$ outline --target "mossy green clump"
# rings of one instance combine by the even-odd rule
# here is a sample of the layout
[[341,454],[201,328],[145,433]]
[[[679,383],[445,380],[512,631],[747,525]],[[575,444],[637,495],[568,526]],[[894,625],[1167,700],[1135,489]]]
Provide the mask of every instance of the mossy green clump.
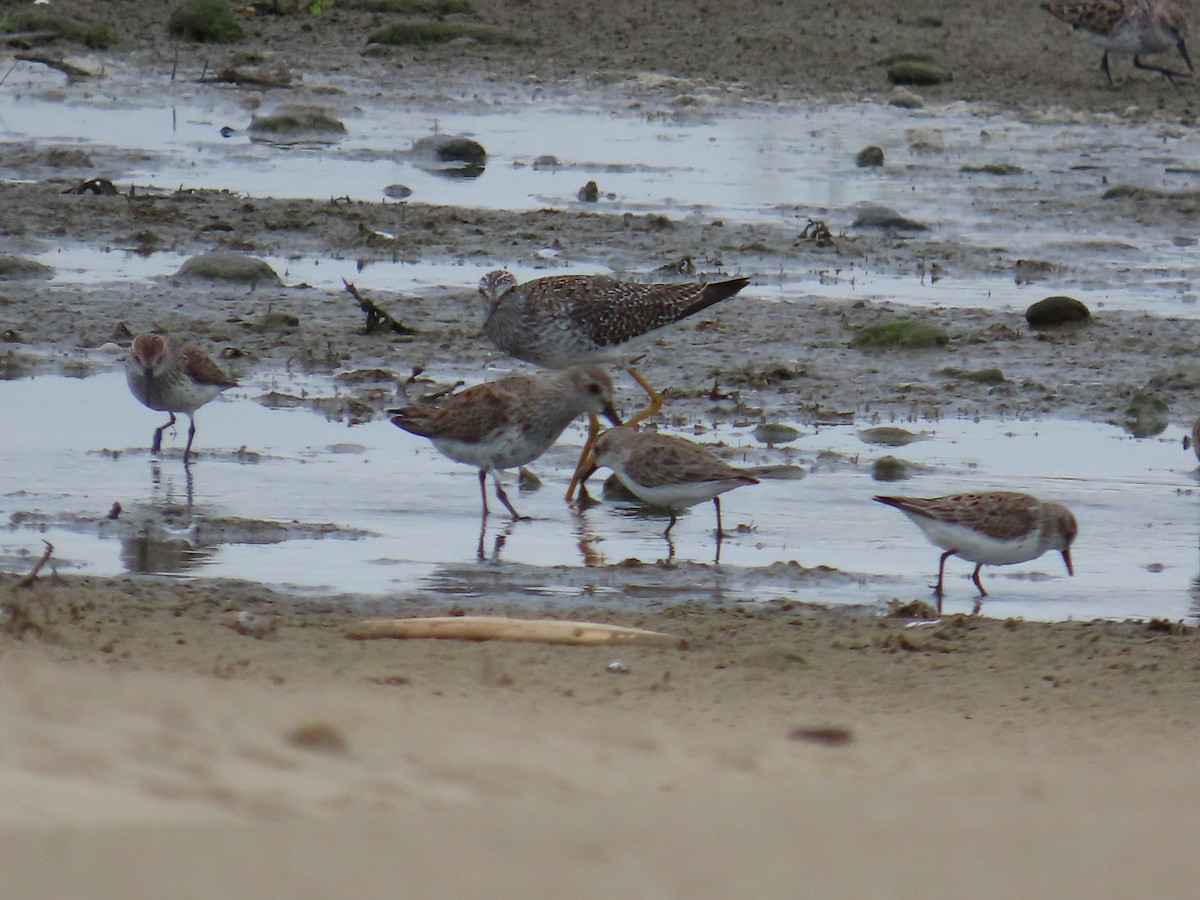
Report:
[[1077,299],[1067,296],[1051,296],[1032,304],[1026,311],[1025,316],[1027,323],[1032,327],[1039,328],[1056,327],[1066,325],[1084,325],[1091,321],[1091,313],[1087,306]]
[[859,431],[859,438],[869,444],[894,447],[900,447],[923,439],[923,436],[896,426],[876,426]]
[[470,0],[342,0],[341,5],[345,8],[371,12],[405,15],[424,15],[438,17],[454,15],[476,16],[476,11]]
[[872,477],[874,481],[891,482],[904,480],[910,477],[907,463],[895,456],[887,455],[875,460],[872,467]]
[[1001,369],[996,367],[990,367],[972,371],[953,368],[942,369],[940,374],[954,378],[984,384],[993,385],[1005,383],[1006,379]]
[[1136,438],[1142,438],[1154,436],[1165,430],[1168,424],[1169,405],[1161,395],[1140,389],[1132,398],[1126,410],[1123,424],[1126,431]]
[[987,174],[999,176],[1005,176],[1023,173],[1025,171],[1023,167],[1013,164],[992,163],[980,165],[965,165],[961,167],[960,172],[971,174]]
[[49,266],[35,260],[13,255],[2,254],[0,258],[0,281],[31,280],[48,279],[53,276],[53,269]]
[[190,279],[231,282],[281,284],[281,280],[269,264],[262,260],[246,254],[230,251],[212,251],[188,258],[175,274],[173,278],[183,280]]
[[763,423],[755,428],[754,436],[758,441],[770,445],[782,444],[796,440],[800,435],[799,430],[789,425],[778,423]]
[[199,43],[229,43],[241,40],[244,35],[244,30],[237,20],[229,0],[180,0],[172,8],[168,22],[168,34],[181,40]]
[[253,134],[286,135],[306,134],[321,135],[341,135],[346,133],[345,125],[324,107],[299,104],[283,104],[270,114],[253,117],[248,130]]
[[482,43],[499,44],[517,44],[529,42],[527,37],[509,29],[476,23],[418,19],[412,19],[393,23],[376,30],[368,38],[368,43],[398,46],[429,46],[462,38],[468,38]]
[[918,320],[902,320],[878,323],[864,327],[851,342],[851,346],[861,348],[900,348],[911,349],[928,348],[947,344],[949,340],[947,333],[940,328],[930,323]]
[[61,15],[39,12],[19,12],[6,15],[0,21],[0,31],[7,33],[34,31],[52,32],[64,40],[94,49],[107,49],[119,42],[119,35],[109,26]]
[[888,66],[887,75],[892,84],[903,85],[924,86],[941,84],[952,80],[952,75],[947,71],[930,63],[914,61],[901,61]]

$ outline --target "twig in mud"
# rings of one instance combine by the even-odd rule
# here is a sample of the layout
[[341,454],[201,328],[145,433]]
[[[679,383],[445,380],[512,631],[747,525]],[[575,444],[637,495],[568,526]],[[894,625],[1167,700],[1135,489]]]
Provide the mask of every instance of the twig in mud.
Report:
[[40,571],[49,560],[54,550],[53,546],[50,542],[43,540],[46,550],[30,572],[16,583],[15,587],[20,588],[27,588],[32,587],[36,580]]
[[41,64],[62,72],[67,76],[69,82],[76,82],[86,80],[95,77],[93,73],[82,68],[66,62],[62,59],[38,54],[16,54],[15,60]]
[[389,330],[396,334],[407,335],[414,335],[420,333],[415,329],[409,328],[378,307],[375,303],[361,294],[355,285],[343,279],[346,291],[353,296],[366,316],[366,321],[362,334],[368,334],[383,330]]

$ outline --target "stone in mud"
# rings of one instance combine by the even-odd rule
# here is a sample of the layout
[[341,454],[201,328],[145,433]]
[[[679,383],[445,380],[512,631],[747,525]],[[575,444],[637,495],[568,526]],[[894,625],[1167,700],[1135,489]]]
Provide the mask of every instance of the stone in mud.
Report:
[[58,169],[79,168],[95,168],[88,154],[84,151],[76,148],[52,147],[47,150],[44,155],[44,161],[47,166]]
[[883,446],[898,447],[923,439],[923,436],[895,426],[878,426],[864,429],[859,432],[859,436],[865,443]]
[[346,133],[345,125],[326,108],[321,106],[304,104],[283,104],[267,115],[253,117],[247,130],[253,136],[274,138],[280,136],[309,136],[319,138],[338,137]]
[[919,95],[901,86],[895,86],[890,94],[888,101],[891,106],[904,109],[920,109],[924,107],[925,103],[924,99]]
[[861,168],[870,167],[879,167],[884,165],[884,153],[882,148],[873,145],[863,148],[856,156],[856,165]]
[[904,480],[910,477],[907,463],[891,454],[876,459],[872,467],[872,478],[876,481],[891,482]]
[[43,280],[53,277],[53,268],[37,261],[14,255],[0,255],[0,281],[35,280]]
[[188,258],[174,275],[174,279],[189,280],[239,282],[254,285],[261,283],[278,285],[282,284],[281,280],[268,263],[250,255],[229,251],[212,251]]
[[181,40],[200,43],[227,43],[239,41],[244,35],[243,29],[235,17],[229,0],[180,0],[171,9],[167,28],[170,35]]
[[952,74],[936,65],[925,62],[913,60],[895,62],[888,67],[887,74],[892,84],[899,85],[907,85],[924,86],[941,84],[952,80]]
[[1088,324],[1091,320],[1091,313],[1087,306],[1077,299],[1067,296],[1050,296],[1033,304],[1026,310],[1025,317],[1027,322],[1031,327],[1038,328],[1056,327],[1066,325]]
[[480,23],[455,21],[406,19],[382,27],[371,33],[368,39],[368,44],[398,46],[415,45],[419,46],[444,43],[461,39],[487,44],[522,44],[531,41],[528,36],[513,30]]
[[867,203],[860,206],[851,227],[860,228],[873,228],[891,231],[928,231],[928,226],[903,216],[893,209],[884,205]]
[[443,162],[458,162],[477,165],[485,165],[487,160],[486,150],[478,141],[462,135],[432,134],[421,138],[414,142],[413,151],[415,155],[424,156]]
[[851,342],[851,347],[864,348],[892,348],[919,349],[945,345],[949,340],[947,333],[933,324],[919,320],[910,319],[876,323],[862,328]]
[[424,136],[413,143],[412,154],[417,165],[429,171],[457,178],[475,178],[484,172],[487,160],[486,149],[477,141],[463,135],[438,134]]
[[753,435],[758,441],[770,445],[782,444],[796,440],[800,435],[799,429],[780,423],[763,423],[756,427]]
[[413,190],[406,185],[400,184],[394,184],[384,188],[383,194],[391,199],[405,199],[413,195]]
[[1126,409],[1123,424],[1126,431],[1136,438],[1150,437],[1158,434],[1165,430],[1168,424],[1169,405],[1161,395],[1140,389],[1134,396]]
[[599,191],[597,183],[593,180],[586,183],[577,193],[577,199],[582,202],[590,203],[594,203],[598,202],[599,196]]

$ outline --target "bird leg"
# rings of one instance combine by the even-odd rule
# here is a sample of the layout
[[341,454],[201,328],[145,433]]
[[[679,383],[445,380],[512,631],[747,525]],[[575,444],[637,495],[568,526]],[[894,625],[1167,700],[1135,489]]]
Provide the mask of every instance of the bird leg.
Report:
[[573,499],[577,485],[583,494],[584,489],[584,483],[595,471],[597,467],[593,465],[589,468],[589,459],[600,430],[600,423],[598,418],[594,413],[590,413],[588,435],[576,467],[569,484],[565,499],[569,502]]
[[670,520],[669,524],[667,528],[664,532],[664,537],[667,537],[669,541],[669,536],[672,529],[676,523],[677,517],[674,512],[670,512]]
[[943,586],[944,572],[944,567],[948,558],[957,552],[954,550],[948,550],[940,556],[938,579],[935,588],[935,595],[937,599],[937,611],[940,617],[942,611]]
[[482,517],[485,521],[489,513],[487,498],[486,483],[487,473],[485,469],[480,469],[478,473],[479,485],[480,485],[482,504]]
[[631,417],[623,424],[630,425],[635,425],[656,414],[660,411],[663,405],[663,399],[660,393],[653,388],[637,370],[632,367],[627,367],[627,371],[649,396],[650,402],[648,406]]
[[151,453],[155,455],[159,454],[161,450],[162,436],[164,430],[173,426],[176,422],[175,414],[171,411],[169,421],[155,430],[151,449]]
[[[1174,84],[1175,77],[1187,78],[1191,76],[1186,72],[1180,72],[1150,65],[1141,62],[1138,56],[1134,56],[1133,61],[1134,67],[1144,70],[1151,71],[1161,74]],[[1188,59],[1185,54],[1185,61]]]
[[1109,66],[1108,52],[1105,51],[1102,56],[1101,68],[1106,76],[1109,86],[1113,87],[1114,83]]
[[183,458],[185,465],[189,462],[190,452],[196,430],[193,415],[189,413],[189,422],[188,437]]
[[498,498],[511,514],[514,521],[525,520],[529,520],[530,517],[520,515],[511,504],[501,484],[498,472],[493,474],[495,492]]
[[981,596],[987,596],[987,593],[982,584],[980,578],[980,574],[982,563],[977,563],[972,578],[979,591]]
[[716,533],[718,544],[724,536],[724,533],[722,525],[721,512],[719,497],[714,497],[713,500],[716,512],[717,528]]

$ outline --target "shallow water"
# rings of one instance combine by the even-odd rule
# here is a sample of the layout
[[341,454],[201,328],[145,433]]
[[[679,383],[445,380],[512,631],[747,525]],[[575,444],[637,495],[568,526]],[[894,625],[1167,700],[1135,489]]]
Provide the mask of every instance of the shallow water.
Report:
[[[1143,309],[1184,316],[1200,315],[1191,286],[1197,274],[1194,236],[1139,222],[1135,227],[1118,212],[1099,222],[1091,215],[1083,235],[1075,211],[1120,182],[1172,191],[1193,186],[1200,136],[1143,123],[1128,126],[1108,120],[1027,122],[987,113],[963,104],[913,111],[866,103],[796,107],[687,108],[677,114],[595,107],[575,98],[541,96],[503,105],[449,100],[386,103],[382,97],[344,111],[348,136],[327,147],[283,148],[250,141],[244,131],[251,115],[240,104],[251,92],[164,84],[163,93],[173,106],[136,106],[118,84],[58,90],[54,76],[24,66],[13,72],[0,95],[0,138],[118,153],[117,169],[94,173],[143,186],[220,188],[261,196],[347,197],[383,202],[387,186],[403,182],[420,202],[509,209],[553,207],[784,224],[800,230],[810,216],[825,219],[835,232],[850,226],[860,202],[883,203],[931,226],[938,240],[967,242],[1061,267],[1051,277],[1033,284],[1017,285],[1010,272],[990,274],[948,272],[938,281],[873,269],[869,262],[846,259],[841,277],[799,266],[759,276],[764,290],[936,305],[1021,309],[1055,289],[1072,289],[1093,307]],[[475,180],[451,179],[420,169],[406,151],[435,125],[443,132],[474,135],[490,152],[486,171]],[[94,248],[67,246],[66,279],[86,273],[93,263],[117,277],[137,278],[172,272],[178,261],[162,253],[143,261],[129,253],[97,263]],[[406,274],[473,285],[477,275],[437,261]],[[320,269],[318,281],[339,284],[349,261],[294,260],[296,268]],[[858,169],[853,155],[868,143],[882,146],[889,162],[881,169]],[[593,178],[603,194],[599,204],[580,204],[575,192]],[[994,163],[1020,169],[1005,176],[963,170]],[[556,258],[547,264],[586,272],[588,261]],[[534,167],[543,154],[558,158],[558,167]],[[652,268],[662,260],[630,261],[630,268]],[[479,270],[512,263],[502,259],[482,261]],[[390,264],[368,267],[382,280]],[[227,139],[220,134],[226,124],[239,130]]]
[[[54,377],[0,383],[0,404],[16,425],[5,437],[0,505],[0,559],[6,569],[26,569],[50,540],[58,569],[105,576],[130,572],[248,579],[307,591],[428,597],[433,602],[472,597],[537,605],[585,601],[636,607],[696,599],[718,602],[761,602],[777,599],[878,608],[893,598],[926,598],[939,554],[901,514],[869,500],[874,493],[933,495],[963,490],[1017,487],[1070,505],[1081,523],[1072,580],[1055,552],[1020,566],[985,569],[986,614],[1045,620],[1188,616],[1197,574],[1200,509],[1194,456],[1183,451],[1175,428],[1154,439],[1134,440],[1116,428],[1088,423],[940,421],[909,426],[925,438],[898,450],[864,444],[857,425],[809,430],[787,447],[767,448],[744,429],[722,428],[701,436],[735,449],[727,458],[749,464],[792,463],[808,471],[803,480],[766,482],[724,495],[726,537],[716,566],[713,507],[705,503],[681,517],[672,534],[675,566],[667,566],[666,519],[634,504],[607,501],[578,513],[561,498],[583,434],[577,426],[535,466],[545,485],[534,492],[508,487],[515,506],[534,521],[514,523],[495,513],[482,524],[476,474],[383,420],[350,427],[301,409],[268,409],[253,401],[264,385],[238,389],[198,412],[197,459],[186,469],[180,460],[187,420],[166,437],[164,459],[152,459],[145,448],[162,417],[131,400],[119,371],[85,379]],[[968,562],[948,563],[946,611],[969,611],[975,595]],[[882,484],[871,479],[871,461],[891,452],[922,471],[908,481]],[[115,501],[123,508],[116,521],[104,517]]]

